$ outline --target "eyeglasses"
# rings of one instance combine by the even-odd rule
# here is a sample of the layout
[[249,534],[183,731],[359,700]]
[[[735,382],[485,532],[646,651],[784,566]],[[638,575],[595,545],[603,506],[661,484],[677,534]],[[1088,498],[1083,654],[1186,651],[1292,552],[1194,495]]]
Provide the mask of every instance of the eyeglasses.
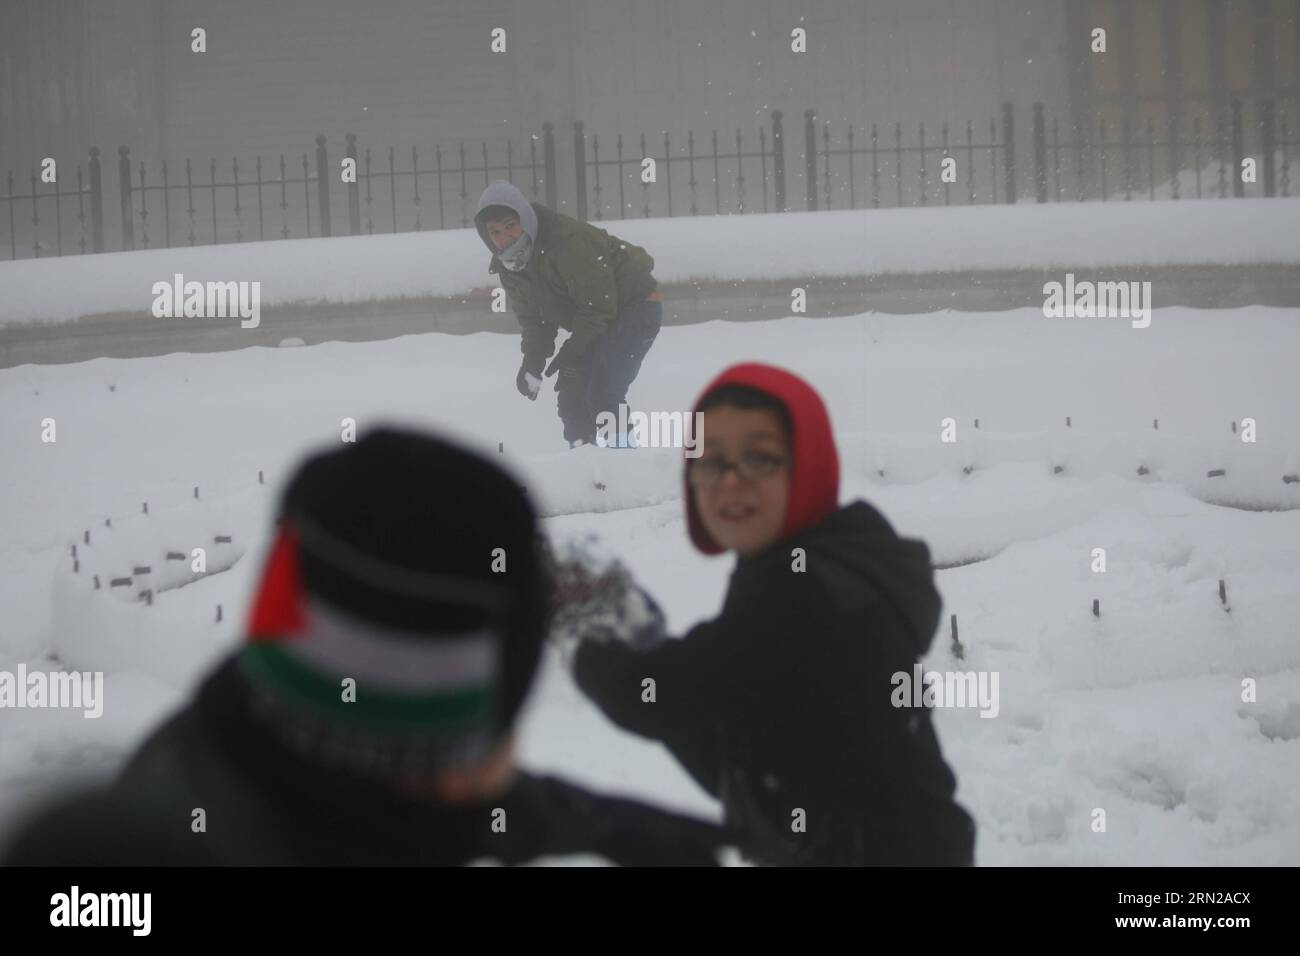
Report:
[[718,456],[703,457],[691,461],[688,467],[688,479],[694,486],[708,486],[720,481],[727,471],[734,469],[741,478],[751,481],[758,481],[770,477],[787,464],[788,458],[760,452],[744,453],[735,463]]

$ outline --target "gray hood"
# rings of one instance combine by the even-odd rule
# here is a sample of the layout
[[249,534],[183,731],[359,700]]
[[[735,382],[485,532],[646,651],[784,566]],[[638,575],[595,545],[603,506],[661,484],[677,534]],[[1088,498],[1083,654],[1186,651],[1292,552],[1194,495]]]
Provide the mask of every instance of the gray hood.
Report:
[[498,255],[498,251],[487,235],[483,213],[488,206],[501,205],[511,208],[518,214],[523,231],[528,235],[532,243],[536,247],[538,223],[536,213],[531,204],[520,190],[508,181],[496,181],[489,184],[480,197],[475,218],[475,225],[482,240],[493,256]]

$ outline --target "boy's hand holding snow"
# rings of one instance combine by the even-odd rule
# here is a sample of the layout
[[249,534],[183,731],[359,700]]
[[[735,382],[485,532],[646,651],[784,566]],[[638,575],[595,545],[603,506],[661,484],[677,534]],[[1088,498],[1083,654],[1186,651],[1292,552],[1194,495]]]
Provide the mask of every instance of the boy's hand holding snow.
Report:
[[639,648],[652,647],[664,638],[665,620],[662,611],[652,597],[639,587],[626,566],[599,545],[594,537],[562,542],[554,552],[552,569],[554,610],[549,637],[566,663],[570,663],[580,640],[615,641]]
[[531,400],[536,400],[542,381],[537,371],[531,370],[526,361],[518,371],[516,379],[516,386],[521,395]]

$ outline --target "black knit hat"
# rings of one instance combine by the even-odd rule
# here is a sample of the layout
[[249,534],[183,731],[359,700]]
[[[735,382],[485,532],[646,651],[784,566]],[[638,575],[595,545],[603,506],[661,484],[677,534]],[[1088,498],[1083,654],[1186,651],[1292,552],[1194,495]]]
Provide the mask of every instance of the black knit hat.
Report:
[[[272,700],[273,713],[295,712],[293,735],[304,746],[330,750],[337,758],[425,772],[478,759],[508,733],[532,684],[546,632],[549,593],[538,548],[535,511],[516,481],[492,461],[433,437],[386,428],[368,433],[355,444],[309,458],[295,473],[282,498],[279,530],[253,611],[243,667]],[[340,700],[340,681],[355,680],[354,700]]]

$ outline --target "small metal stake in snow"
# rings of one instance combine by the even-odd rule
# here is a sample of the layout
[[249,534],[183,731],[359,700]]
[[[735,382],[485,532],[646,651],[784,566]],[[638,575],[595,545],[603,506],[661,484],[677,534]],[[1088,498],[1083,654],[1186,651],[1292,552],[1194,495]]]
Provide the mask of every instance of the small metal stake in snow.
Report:
[[1226,585],[1224,579],[1219,579],[1219,585],[1218,583],[1220,601],[1224,608],[1225,612],[1230,611],[1226,598]]
[[1092,610],[1093,616],[1099,618],[1100,614],[1099,609],[1099,599],[1093,599],[1092,606]]
[[83,543],[89,544],[90,536],[87,528],[83,533]]
[[152,589],[148,589],[140,593],[139,597],[143,597],[147,606],[152,606]]
[[79,560],[74,559],[74,573],[79,573]]
[[974,426],[977,430],[980,426],[979,419],[975,417],[974,422]]
[[258,480],[259,484],[264,484],[264,474],[262,470],[259,470],[258,475]]
[[1065,423],[1067,428],[1071,427],[1071,417],[1067,416],[1065,420]]
[[1211,478],[1222,477],[1226,475],[1226,469],[1215,469],[1207,472],[1207,478]]
[[75,559],[77,556],[77,547],[74,542],[71,546],[71,556]]
[[960,660],[964,660],[964,649],[958,638],[958,632],[957,617],[954,613],[950,618],[952,641],[952,652],[955,659]]
[[148,514],[148,502],[146,501],[142,503],[142,513],[146,515]]
[[135,566],[133,569],[133,575],[151,574],[151,566]]
[[216,607],[216,622],[222,622],[222,605],[218,604]]
[[199,497],[199,487],[195,486],[193,490],[193,497],[197,500]]
[[100,579],[98,575],[94,575],[93,578],[94,588],[97,590],[101,588]]
[[1153,420],[1153,429],[1158,430],[1159,428],[1159,423],[1158,418]]
[[1148,468],[1144,465],[1139,465],[1137,472],[1138,476],[1144,476],[1150,473]]
[[233,537],[226,535],[217,535],[214,539],[215,543],[231,543]]
[[1059,474],[1064,471],[1064,467],[1060,465],[1056,465],[1053,469],[1053,474]]
[[186,560],[186,554],[182,552],[168,551],[166,555],[166,560]]
[[111,518],[106,518],[105,521],[105,527],[111,527]]
[[1231,429],[1233,434],[1237,434],[1237,424],[1234,419],[1231,423]]
[[501,453],[503,452],[503,442],[499,442],[498,445],[498,452]]

